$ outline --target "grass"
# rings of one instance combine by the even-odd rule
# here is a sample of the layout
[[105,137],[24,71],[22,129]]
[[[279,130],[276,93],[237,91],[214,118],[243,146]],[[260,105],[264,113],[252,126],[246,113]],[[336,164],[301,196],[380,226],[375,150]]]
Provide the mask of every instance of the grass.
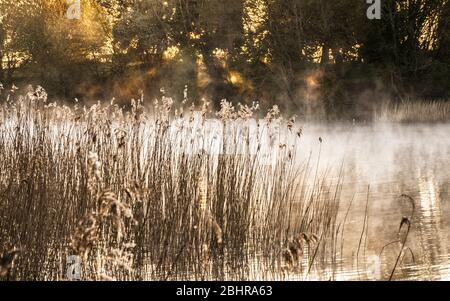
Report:
[[[301,134],[292,121],[282,119],[275,106],[256,127],[256,134],[251,132],[254,113],[258,106],[237,108],[223,100],[220,113],[209,112],[209,103],[203,102],[198,109],[185,101],[174,110],[173,101],[165,96],[151,105],[144,105],[144,98],[132,101],[128,110],[112,102],[87,106],[50,103],[44,90],[39,88],[24,96],[10,94],[0,107],[0,241],[0,252],[20,247],[21,253],[8,275],[11,280],[66,280],[67,256],[80,256],[83,280],[228,280],[281,279],[288,274],[307,275],[315,265],[330,265],[335,259],[337,235],[336,219],[339,203],[340,183],[328,184],[326,178],[314,173],[311,162],[298,162],[296,153]],[[210,122],[219,122],[227,134],[211,139]],[[223,151],[216,154],[210,152],[215,140]],[[267,153],[273,154],[270,165],[264,160]],[[186,151],[200,144],[197,151]]]
[[393,104],[384,104],[380,110],[376,110],[375,115],[375,121],[410,123],[425,122],[446,122],[450,121],[450,101],[429,101],[405,100],[404,102]]

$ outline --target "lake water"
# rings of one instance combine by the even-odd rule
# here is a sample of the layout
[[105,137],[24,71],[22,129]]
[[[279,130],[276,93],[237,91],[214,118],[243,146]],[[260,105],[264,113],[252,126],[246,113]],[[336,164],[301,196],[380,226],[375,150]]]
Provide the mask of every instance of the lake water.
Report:
[[[340,231],[338,239],[343,245],[338,250],[336,264],[322,268],[317,264],[306,276],[294,271],[281,276],[281,279],[306,280],[387,280],[391,275],[402,247],[398,241],[404,238],[407,226],[403,226],[399,235],[400,222],[404,216],[411,217],[412,205],[403,195],[409,195],[414,201],[414,213],[411,220],[411,230],[408,235],[403,254],[393,276],[393,280],[450,280],[450,124],[393,124],[381,123],[367,124],[335,123],[333,124],[304,124],[302,139],[294,138],[299,141],[297,153],[299,163],[310,159],[314,168],[318,162],[319,174],[331,184],[342,180],[342,191],[338,223],[346,225]],[[219,277],[233,280],[255,280],[280,279],[278,266],[271,267],[260,254],[251,254],[257,258],[245,259],[255,263],[245,267],[240,274]],[[184,279],[189,279],[189,275],[179,275]],[[280,148],[275,143],[275,149]]]
[[[350,124],[314,125],[304,125],[304,134],[301,144],[301,156],[307,157],[312,153],[312,160],[317,159],[320,152],[319,170],[332,180],[338,178],[340,166],[344,162],[343,183],[340,211],[341,222],[348,209],[348,215],[345,223],[342,253],[337,254],[339,261],[333,277],[326,271],[316,271],[318,279],[355,280],[385,280],[389,278],[401,249],[401,243],[390,244],[381,252],[385,244],[405,238],[406,224],[399,235],[399,227],[403,216],[410,217],[412,210],[411,202],[401,195],[406,194],[414,199],[415,209],[404,253],[392,279],[401,280],[450,280],[450,124],[411,125],[389,124],[356,125]],[[365,234],[360,244],[366,210],[366,203],[368,204]],[[319,136],[323,142],[319,143]]]
[[[388,280],[391,275],[402,248],[400,241],[406,237],[407,224],[400,228],[403,216],[411,219],[411,225],[403,252],[391,279],[398,280],[450,280],[450,199],[449,195],[450,175],[450,124],[409,124],[375,123],[367,124],[333,123],[331,124],[305,124],[302,128],[303,135],[298,140],[294,131],[283,137],[293,137],[298,142],[297,147],[298,163],[309,161],[314,169],[318,161],[318,176],[332,185],[342,180],[341,204],[337,223],[341,225],[339,236],[339,250],[337,256],[337,263],[331,267],[326,265],[323,269],[314,265],[314,270],[305,276],[295,272],[290,272],[282,279],[303,280]],[[206,135],[211,137],[224,135],[223,128],[212,123],[207,128],[212,131]],[[251,273],[250,279],[266,279],[271,276],[261,274],[261,268],[255,267],[255,271]],[[261,143],[273,146],[276,152],[280,143],[292,144],[292,140],[282,138],[274,143]],[[206,144],[208,148],[219,152],[221,145],[213,147],[214,139]],[[410,200],[402,194],[413,198],[414,210]],[[256,258],[256,266],[262,261]],[[258,128],[253,120],[253,129]],[[249,136],[255,138],[256,132]],[[270,164],[270,158],[266,163]]]

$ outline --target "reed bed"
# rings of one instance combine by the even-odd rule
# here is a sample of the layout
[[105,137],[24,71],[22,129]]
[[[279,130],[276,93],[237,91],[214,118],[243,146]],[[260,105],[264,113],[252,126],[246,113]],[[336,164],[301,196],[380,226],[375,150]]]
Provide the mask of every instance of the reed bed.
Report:
[[427,101],[405,100],[403,102],[395,104],[386,104],[381,107],[381,109],[376,111],[375,116],[375,120],[383,122],[417,123],[418,122],[446,122],[450,121],[450,101]]
[[[293,276],[306,277],[317,266],[329,266],[335,263],[339,228],[336,224],[341,183],[327,183],[325,175],[318,175],[313,162],[297,162],[297,141],[301,139],[301,131],[294,118],[283,119],[275,106],[258,123],[254,117],[257,106],[235,106],[223,100],[220,112],[210,112],[208,103],[204,101],[197,106],[185,100],[175,109],[172,99],[165,97],[148,105],[143,98],[134,101],[125,109],[112,101],[89,106],[50,103],[44,90],[39,87],[24,95],[9,95],[0,108],[0,252],[16,248],[21,251],[8,275],[9,280],[71,280],[67,273],[68,256],[78,256],[81,261],[81,278],[85,280],[242,280],[289,279]],[[213,123],[220,124],[221,135],[211,133]]]

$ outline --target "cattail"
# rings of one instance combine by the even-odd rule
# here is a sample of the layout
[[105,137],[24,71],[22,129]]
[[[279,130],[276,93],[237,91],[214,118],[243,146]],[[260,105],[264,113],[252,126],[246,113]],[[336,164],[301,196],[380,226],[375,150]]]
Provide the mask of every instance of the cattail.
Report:
[[310,239],[310,240],[313,244],[317,244],[319,241],[319,239],[317,235],[313,234],[311,234]]
[[195,120],[195,106],[193,103],[189,108],[189,123],[193,123]]
[[256,106],[254,103],[252,107],[246,106],[248,105],[243,105],[239,103],[238,106],[239,106],[238,117],[244,120],[248,120],[252,118],[255,110],[256,110]]
[[265,120],[267,125],[268,125],[274,121],[275,119],[279,119],[280,115],[280,111],[278,106],[276,105],[274,105],[268,112],[266,115]]
[[401,220],[398,232],[400,233],[401,229],[404,226],[402,225],[407,225],[409,228],[411,225],[411,221],[409,217],[405,216],[403,216]]
[[288,244],[288,248],[290,252],[292,255],[293,260],[296,261],[298,260],[299,256],[300,249],[300,245],[295,241],[290,241]]
[[292,254],[290,250],[289,249],[285,249],[282,254],[283,257],[285,261],[289,266],[293,266],[294,263],[294,259]]
[[289,131],[292,131],[292,129],[295,123],[296,119],[296,115],[294,115],[294,116],[290,118],[287,124],[287,127]]
[[301,233],[297,239],[297,240],[306,242],[309,246],[310,242],[310,239],[308,235],[309,234],[303,233]]
[[10,92],[15,93],[15,91],[19,89],[14,83],[11,88]]
[[186,104],[188,100],[188,85],[185,85],[185,87],[183,93],[183,99],[182,104]]
[[209,107],[210,107],[210,102],[208,102],[204,97],[202,100],[202,108],[201,112],[202,118],[202,122],[205,122],[206,120],[207,115]]
[[225,99],[222,99],[220,103],[221,108],[219,112],[216,113],[216,114],[222,121],[235,119],[236,117],[235,107],[233,106],[231,102],[229,102]]

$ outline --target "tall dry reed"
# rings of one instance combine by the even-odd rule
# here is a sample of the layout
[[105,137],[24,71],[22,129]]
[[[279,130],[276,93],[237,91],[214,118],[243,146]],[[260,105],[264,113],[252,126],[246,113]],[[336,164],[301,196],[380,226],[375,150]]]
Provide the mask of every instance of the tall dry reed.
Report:
[[[25,95],[10,95],[0,108],[0,251],[19,247],[22,251],[11,273],[12,279],[29,280],[66,280],[67,256],[75,255],[82,258],[82,279],[101,280],[278,279],[287,273],[307,275],[315,264],[331,264],[335,258],[337,235],[336,218],[339,202],[339,182],[332,185],[315,173],[312,162],[297,162],[297,142],[301,137],[301,131],[294,118],[284,120],[275,106],[264,119],[255,123],[254,115],[257,105],[236,107],[223,100],[220,112],[209,112],[209,105],[205,100],[197,107],[184,102],[175,110],[172,100],[166,96],[150,105],[144,105],[144,98],[133,100],[128,110],[112,102],[87,106],[50,103],[44,90],[39,87]],[[210,121],[222,124],[223,133],[218,136],[211,132]],[[211,151],[217,143],[219,152]]]

